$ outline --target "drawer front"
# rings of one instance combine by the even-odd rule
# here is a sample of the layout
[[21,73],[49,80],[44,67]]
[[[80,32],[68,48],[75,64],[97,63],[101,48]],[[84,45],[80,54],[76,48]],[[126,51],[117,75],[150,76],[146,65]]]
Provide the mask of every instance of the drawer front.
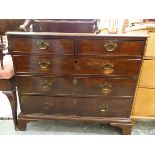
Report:
[[53,77],[31,76],[17,76],[16,79],[17,84],[19,92],[22,93],[37,93],[55,95],[59,94],[60,95],[76,95],[83,96],[92,95],[107,96],[105,97],[112,96],[133,96],[134,91],[136,84],[137,79],[122,78],[116,79],[118,78],[107,78],[79,77]]
[[145,43],[144,41],[126,41],[108,40],[80,40],[79,45],[79,55],[98,55],[115,56],[142,56],[143,54],[144,47]]
[[64,57],[59,57],[39,56],[14,56],[14,62],[17,74],[18,73],[26,73],[53,74],[57,74],[61,75],[66,74],[92,74],[107,75],[111,75],[138,76],[139,70],[140,70],[141,60],[127,59],[112,59],[86,58],[80,57],[82,58]]
[[138,88],[136,97],[133,110],[132,114],[133,116],[142,117],[155,117],[155,89],[154,89]]
[[64,39],[43,39],[39,38],[34,39],[30,38],[10,38],[9,41],[9,46],[13,52],[20,52],[37,53],[44,53],[61,54],[61,55],[68,54],[74,54],[74,40]]
[[113,99],[93,98],[77,98],[57,97],[37,96],[21,96],[20,99],[21,112],[25,114],[41,113],[46,114],[57,114],[68,115],[87,116],[96,116],[123,117],[128,117],[130,116],[130,112],[132,100],[130,98],[124,99]]
[[142,67],[142,69],[140,77],[140,81],[139,86],[144,87],[151,87],[155,88],[155,71],[154,73],[155,65],[155,60],[144,60]]

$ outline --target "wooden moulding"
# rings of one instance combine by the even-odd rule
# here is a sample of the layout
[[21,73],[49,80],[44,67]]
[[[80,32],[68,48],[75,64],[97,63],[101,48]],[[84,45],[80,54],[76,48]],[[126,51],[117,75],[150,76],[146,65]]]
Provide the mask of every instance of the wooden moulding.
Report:
[[28,122],[32,122],[40,120],[55,120],[68,121],[72,121],[89,122],[106,123],[111,125],[112,126],[117,127],[121,129],[123,134],[127,135],[131,134],[133,124],[130,118],[125,118],[107,117],[86,117],[82,116],[68,115],[58,115],[60,114],[53,115],[49,115],[33,114],[29,115],[19,114],[18,119],[18,129],[25,132],[27,125]]

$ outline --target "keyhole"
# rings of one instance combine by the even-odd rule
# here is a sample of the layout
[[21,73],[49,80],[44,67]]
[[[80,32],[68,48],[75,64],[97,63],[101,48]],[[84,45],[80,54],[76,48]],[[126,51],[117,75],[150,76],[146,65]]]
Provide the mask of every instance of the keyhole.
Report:
[[44,42],[42,40],[41,45],[42,46],[44,46]]
[[74,68],[77,70],[81,70],[80,63],[79,65],[77,60],[74,60]]
[[74,60],[74,63],[77,64],[78,63],[77,60]]
[[76,78],[73,79],[73,84],[74,86],[78,84],[76,83],[78,82]]

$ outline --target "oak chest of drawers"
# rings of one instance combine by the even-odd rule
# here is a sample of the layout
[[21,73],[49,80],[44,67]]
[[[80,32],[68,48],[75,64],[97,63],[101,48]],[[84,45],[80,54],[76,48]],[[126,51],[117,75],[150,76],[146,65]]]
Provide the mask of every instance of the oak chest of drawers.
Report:
[[15,73],[16,83],[19,96],[19,100],[21,111],[18,117],[18,126],[20,130],[25,130],[27,122],[44,119],[63,120],[69,120],[87,122],[93,122],[108,123],[122,129],[124,134],[130,134],[132,127],[132,122],[130,118],[130,111],[131,113],[133,99],[141,66],[146,37],[141,35],[137,36],[115,35],[108,35],[64,33],[20,32],[8,32],[9,51],[13,58]]

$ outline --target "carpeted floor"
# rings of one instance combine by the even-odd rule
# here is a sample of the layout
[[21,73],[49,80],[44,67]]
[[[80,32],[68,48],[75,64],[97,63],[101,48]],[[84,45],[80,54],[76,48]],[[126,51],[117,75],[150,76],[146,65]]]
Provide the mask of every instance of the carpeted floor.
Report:
[[[55,121],[44,121],[34,122],[28,123],[26,131],[16,131],[14,130],[13,121],[11,120],[0,120],[0,135],[121,135],[121,130],[116,128],[111,127],[111,126],[106,124],[86,123],[73,122]],[[155,122],[137,122],[133,128],[132,133],[132,135],[155,135]]]

